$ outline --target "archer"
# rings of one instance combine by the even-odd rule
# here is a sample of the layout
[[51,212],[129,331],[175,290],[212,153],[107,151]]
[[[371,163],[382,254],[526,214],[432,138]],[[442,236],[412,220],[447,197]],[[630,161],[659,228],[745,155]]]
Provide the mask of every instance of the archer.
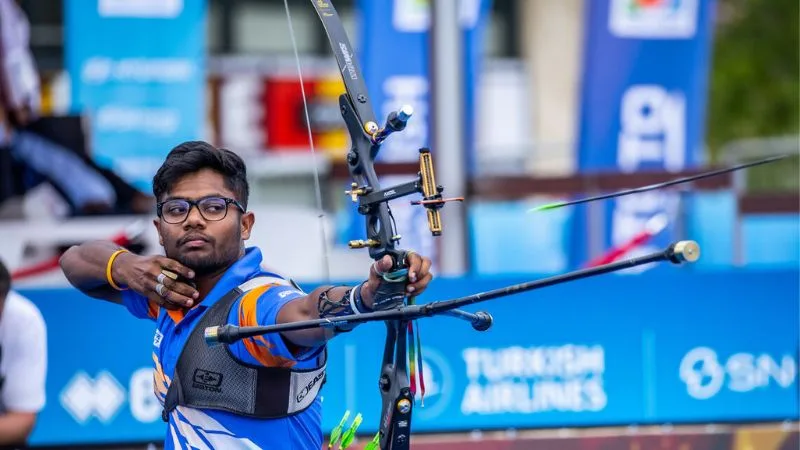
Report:
[[284,277],[261,269],[262,253],[258,247],[244,247],[254,227],[255,215],[247,209],[249,190],[244,162],[234,153],[197,140],[179,145],[171,151],[153,179],[153,192],[158,202],[154,223],[166,256],[137,255],[110,241],[93,241],[70,248],[59,261],[69,282],[88,296],[124,305],[134,317],[156,321],[157,327],[153,344],[154,392],[164,408],[163,417],[168,424],[164,447],[303,449],[320,449],[322,442],[320,390],[325,381],[326,342],[338,334],[352,330],[357,324],[291,331],[243,339],[235,343],[208,348],[204,341],[204,328],[217,325],[264,326],[363,313],[396,306],[397,283],[405,283],[404,293],[418,295],[425,290],[432,278],[430,259],[409,251],[400,265],[407,267],[407,278],[391,283],[382,275],[395,265],[388,255],[370,265],[368,279],[355,286],[320,286],[307,294]]

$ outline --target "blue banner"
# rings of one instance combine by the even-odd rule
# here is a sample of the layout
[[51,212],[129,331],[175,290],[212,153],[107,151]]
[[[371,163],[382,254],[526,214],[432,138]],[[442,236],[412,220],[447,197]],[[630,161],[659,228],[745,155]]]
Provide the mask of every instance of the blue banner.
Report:
[[[426,0],[358,0],[357,5],[361,38],[358,45],[365,80],[381,127],[388,114],[406,104],[414,107],[414,115],[403,132],[393,136],[385,141],[377,159],[383,161],[414,161],[418,159],[417,149],[430,146],[432,137],[431,125],[430,70],[430,42],[431,3]],[[475,137],[473,128],[476,91],[482,61],[484,33],[492,4],[492,0],[462,0],[459,5],[459,20],[462,30],[464,73],[464,119],[466,126],[465,143],[470,150]],[[466,151],[465,156],[470,155],[471,151]]]
[[[798,326],[800,279],[799,271],[734,271],[694,272],[684,268],[634,276],[608,275],[525,293],[470,308],[487,310],[494,316],[494,328],[479,334],[465,322],[444,316],[420,321],[426,395],[417,402],[413,426],[417,431],[430,431],[718,421],[798,420]],[[38,421],[31,444],[57,444],[162,440],[166,430],[152,388],[150,349],[154,331],[153,323],[132,318],[122,307],[86,297],[72,289],[22,291],[38,305],[48,325],[49,369],[47,380],[47,405]],[[363,432],[376,431],[381,404],[376,382],[385,333],[384,324],[367,324],[330,342],[328,382],[323,389],[323,429],[327,435],[347,409],[364,414]],[[421,302],[457,297],[525,280],[517,279],[459,279],[438,279],[423,296]]]
[[[696,165],[702,159],[707,90],[715,1],[685,0],[600,0],[587,3],[580,125],[578,141],[578,165],[581,172],[610,171],[632,172],[651,170],[679,171]],[[679,237],[679,195],[659,192],[620,199],[602,211],[595,211],[595,217],[604,217],[605,226],[601,244],[603,248],[621,245],[643,230],[647,221],[657,215],[664,215],[667,225],[652,241],[657,248]],[[643,247],[639,251],[646,252],[653,248]],[[595,228],[598,222],[589,220]]]
[[359,58],[367,88],[374,107],[377,121],[381,127],[389,113],[397,110],[404,105],[411,105],[415,111],[405,130],[390,137],[383,144],[376,160],[390,162],[405,162],[418,160],[418,149],[430,146],[430,100],[428,27],[430,23],[429,1],[409,0],[359,0],[356,5],[359,16],[359,41],[356,46],[360,52]]
[[65,4],[65,43],[66,65],[71,77],[72,111],[88,116],[91,132],[92,152],[98,163],[112,169],[144,191],[149,190],[152,177],[168,151],[181,141],[203,138],[205,79],[205,38],[206,0],[150,0],[133,2],[125,0],[68,0]]
[[[380,152],[376,156],[376,161],[393,162],[404,162],[417,161],[419,157],[418,149],[431,146],[430,123],[430,90],[428,60],[428,30],[430,17],[428,1],[410,0],[357,0],[356,5],[359,40],[353,44],[358,50],[358,59],[379,126],[383,126],[387,115],[405,105],[413,106],[413,114],[403,132],[393,134],[383,142]],[[436,259],[436,245],[429,232],[423,233],[428,227],[425,209],[413,206],[405,202],[392,202],[391,206],[397,232],[402,236],[402,245],[406,248],[415,248]],[[356,205],[352,204],[348,209],[346,231],[340,235],[344,244],[350,239],[365,239],[365,224],[363,216],[358,214]],[[380,178],[381,187],[386,187],[410,181],[412,176],[389,176]],[[413,195],[408,200],[420,199],[420,195]]]
[[[430,47],[431,3],[426,0],[358,0],[357,5],[360,41],[356,47],[360,49],[359,59],[368,91],[375,109],[376,118],[382,127],[388,114],[405,105],[411,105],[415,112],[403,132],[392,135],[384,142],[376,159],[385,162],[410,162],[419,160],[418,149],[432,146],[431,114]],[[464,105],[462,118],[465,124],[464,149],[465,169],[471,170],[475,139],[474,132],[476,92],[483,51],[483,36],[490,10],[491,0],[461,0],[459,7],[459,22],[462,28],[464,72]],[[427,229],[427,217],[424,208],[409,206],[407,202],[394,202],[392,208],[398,232],[403,238],[403,246],[424,252],[436,261],[437,246]],[[363,220],[352,206],[349,217],[350,223],[348,232],[341,235],[347,239],[363,239]],[[381,184],[385,186],[410,181],[411,177],[381,177]],[[436,148],[432,148],[433,159],[437,160]]]

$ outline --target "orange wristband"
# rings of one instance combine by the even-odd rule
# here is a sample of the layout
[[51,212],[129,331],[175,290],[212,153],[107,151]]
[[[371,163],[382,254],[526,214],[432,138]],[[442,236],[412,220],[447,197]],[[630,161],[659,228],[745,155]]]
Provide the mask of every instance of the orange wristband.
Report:
[[114,252],[109,258],[106,268],[106,276],[108,284],[112,286],[115,289],[119,291],[127,290],[127,288],[122,288],[115,283],[112,277],[112,266],[114,261],[119,255],[129,251],[123,248]]

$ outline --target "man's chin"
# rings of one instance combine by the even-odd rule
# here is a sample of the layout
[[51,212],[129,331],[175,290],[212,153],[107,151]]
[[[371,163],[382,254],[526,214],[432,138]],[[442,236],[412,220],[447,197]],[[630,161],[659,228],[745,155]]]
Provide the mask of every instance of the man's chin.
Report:
[[226,265],[218,261],[193,255],[182,254],[180,258],[177,258],[178,262],[195,272],[197,276],[202,276],[217,272],[225,267]]

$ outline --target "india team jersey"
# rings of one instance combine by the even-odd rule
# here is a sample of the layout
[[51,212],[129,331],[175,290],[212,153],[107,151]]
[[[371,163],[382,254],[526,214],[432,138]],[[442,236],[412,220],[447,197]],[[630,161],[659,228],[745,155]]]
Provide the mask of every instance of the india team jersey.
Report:
[[[197,409],[179,406],[170,414],[164,449],[298,449],[320,449],[322,445],[321,416],[321,402],[318,397],[305,411],[283,419],[257,419],[240,416],[224,411],[209,409]],[[152,356],[154,365],[154,391],[162,406],[182,349],[194,327],[207,309],[232,289],[257,276],[281,277],[261,270],[262,254],[258,248],[248,248],[244,257],[231,266],[204,300],[189,310],[173,311],[160,308],[145,297],[130,291],[123,291],[123,304],[136,317],[155,321],[157,325],[153,342]],[[267,284],[248,291],[235,302],[229,314],[228,323],[239,326],[271,325],[276,322],[278,312],[282,306],[304,294],[292,286],[280,284]],[[294,357],[278,333],[240,340],[229,347],[232,355],[244,363],[272,367],[315,368],[322,348],[310,349],[299,357]]]

